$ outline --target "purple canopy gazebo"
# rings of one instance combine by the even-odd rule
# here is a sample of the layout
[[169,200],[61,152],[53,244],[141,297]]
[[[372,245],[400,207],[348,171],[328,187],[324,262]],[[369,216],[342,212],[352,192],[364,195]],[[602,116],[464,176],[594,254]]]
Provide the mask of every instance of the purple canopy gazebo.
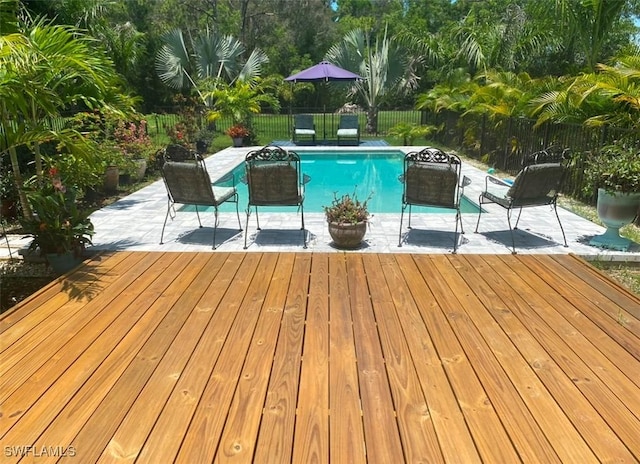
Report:
[[[357,74],[337,66],[327,61],[321,61],[321,62],[290,76],[286,77],[284,80],[292,83],[301,82],[321,82],[340,81],[344,82],[362,80],[363,78]],[[325,120],[326,106],[323,110],[323,128],[324,140],[326,140],[326,125]]]

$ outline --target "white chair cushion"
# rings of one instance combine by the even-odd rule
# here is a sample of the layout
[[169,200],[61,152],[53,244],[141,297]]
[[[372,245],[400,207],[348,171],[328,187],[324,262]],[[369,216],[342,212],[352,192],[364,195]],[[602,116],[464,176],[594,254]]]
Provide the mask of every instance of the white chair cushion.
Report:
[[357,136],[358,134],[358,130],[356,129],[338,129],[337,134],[339,137],[342,136]]
[[315,130],[309,129],[295,129],[295,134],[298,135],[315,135]]

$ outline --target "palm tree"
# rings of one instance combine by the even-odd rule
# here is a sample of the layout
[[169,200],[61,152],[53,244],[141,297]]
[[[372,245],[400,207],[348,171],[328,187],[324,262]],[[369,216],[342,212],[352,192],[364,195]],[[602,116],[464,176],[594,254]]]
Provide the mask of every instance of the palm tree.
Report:
[[252,51],[248,59],[244,61],[245,48],[240,41],[230,36],[223,36],[208,30],[202,35],[196,38],[190,46],[194,53],[190,53],[182,31],[177,28],[165,34],[164,38],[165,43],[156,56],[156,70],[161,80],[170,87],[177,90],[192,88],[197,92],[205,105],[211,104],[203,94],[202,85],[206,82],[211,83],[224,82],[231,83],[237,80],[246,81],[260,76],[262,65],[268,62],[268,58],[264,52],[257,48]]
[[539,120],[551,120],[556,122],[574,121],[597,127],[605,124],[637,130],[640,128],[640,49],[636,49],[634,53],[621,56],[614,59],[612,64],[600,64],[596,66],[596,72],[582,75],[565,81],[563,86],[556,90],[545,93],[535,100],[537,105],[536,112]]
[[[59,116],[61,111],[73,105],[92,108],[104,107],[108,101],[121,108],[129,103],[116,92],[117,76],[112,65],[101,52],[96,41],[74,27],[54,25],[41,19],[21,23],[16,20],[17,32],[0,35],[0,67],[4,72],[0,74],[0,131],[3,135],[0,144],[0,152],[9,154],[15,181],[19,188],[21,206],[25,217],[30,217],[31,212],[25,193],[21,189],[23,181],[16,150],[19,146],[27,146],[33,149],[36,173],[41,179],[43,171],[40,143],[55,141],[88,165],[95,165],[98,160],[82,135],[73,130],[52,131],[46,124],[47,118]],[[5,7],[7,2],[2,0]]]
[[380,106],[384,100],[400,93],[415,89],[418,79],[414,71],[417,62],[408,53],[407,49],[388,37],[386,28],[384,35],[371,44],[369,36],[363,29],[356,29],[347,33],[341,42],[331,47],[325,56],[325,59],[362,76],[364,80],[354,82],[351,94],[359,94],[367,104],[367,117],[366,132],[371,133],[377,132],[377,119]]
[[628,0],[556,0],[558,14],[564,21],[565,27],[564,36],[575,39],[579,52],[583,54],[588,70],[592,71],[601,59],[604,46],[619,22]]

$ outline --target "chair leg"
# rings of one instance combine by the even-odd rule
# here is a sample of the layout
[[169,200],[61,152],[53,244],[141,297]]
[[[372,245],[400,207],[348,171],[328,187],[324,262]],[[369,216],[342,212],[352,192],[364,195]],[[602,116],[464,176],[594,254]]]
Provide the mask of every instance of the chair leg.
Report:
[[478,230],[481,216],[482,212],[482,203],[483,205],[482,198],[483,198],[482,195],[480,195],[479,200],[479,210],[477,222],[475,230],[475,233],[478,233]]
[[306,233],[304,221],[304,211],[302,203],[300,206],[301,216],[301,228],[303,236],[303,248],[305,249],[307,248]]
[[199,224],[199,228],[201,228],[203,227],[201,221],[199,214],[198,206],[196,204],[195,207],[196,213],[198,220]]
[[212,249],[215,250],[216,248],[216,243],[215,241],[216,237],[216,233],[219,221],[219,217],[218,206],[214,207],[214,219],[215,217],[213,236],[213,240]]
[[518,226],[521,215],[523,208],[521,207],[519,211],[518,216],[514,229],[518,229]]
[[169,217],[171,209],[171,202],[169,199],[168,202],[167,213],[166,213],[161,234],[160,244],[163,244],[163,237],[167,221]]
[[237,192],[235,196],[236,210],[239,227],[239,230],[242,231],[241,220],[240,221],[239,210],[239,198]]
[[257,230],[261,230],[261,228],[259,222],[258,208],[259,207],[255,206],[256,219],[257,225]]
[[248,226],[250,213],[250,206],[248,206],[246,212],[246,223],[245,230],[244,245],[244,249],[247,249],[247,241],[249,230]]
[[404,212],[406,207],[406,204],[403,204],[402,207],[401,212],[400,225],[399,236],[398,247],[402,247],[402,228]]
[[512,209],[507,209],[507,219],[510,231],[511,238],[512,242],[512,250],[513,248],[512,254],[517,254],[515,247],[515,240],[512,226],[511,225],[511,215]]
[[461,218],[460,210],[458,209],[457,208],[456,216],[456,220],[454,236],[454,243],[453,254],[457,254],[458,236],[458,222],[460,222],[461,235],[462,234],[464,233]]
[[554,205],[553,205],[556,216],[557,219],[563,236],[564,243],[564,247],[568,247],[568,245],[563,227],[561,223],[557,209],[557,206],[554,202]]

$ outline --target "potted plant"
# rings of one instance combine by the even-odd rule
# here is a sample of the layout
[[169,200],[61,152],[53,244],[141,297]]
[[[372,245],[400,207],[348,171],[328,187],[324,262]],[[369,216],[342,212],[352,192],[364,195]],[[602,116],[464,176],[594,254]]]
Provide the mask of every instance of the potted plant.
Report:
[[598,155],[589,159],[585,172],[588,188],[591,192],[597,190],[597,212],[600,219],[608,229],[604,234],[594,237],[589,244],[624,251],[629,249],[631,241],[619,235],[620,228],[633,222],[640,210],[640,150],[626,143],[619,141],[611,145],[604,147]]
[[241,123],[237,123],[230,127],[226,130],[226,134],[230,136],[233,140],[233,147],[242,147],[244,138],[248,136],[249,132],[247,128]]
[[63,273],[68,271],[81,262],[85,247],[91,244],[91,238],[94,233],[94,229],[87,212],[80,210],[77,205],[75,191],[64,186],[55,168],[49,171],[50,185],[31,191],[27,195],[33,214],[30,218],[21,220],[21,224],[26,233],[34,238],[29,250],[39,250],[40,255],[46,257],[47,261],[56,272]]
[[353,195],[345,194],[340,197],[335,193],[331,205],[323,207],[328,224],[329,233],[336,247],[350,249],[359,247],[366,233],[367,222],[370,215],[367,204],[371,195],[364,201],[360,201],[354,191]]

